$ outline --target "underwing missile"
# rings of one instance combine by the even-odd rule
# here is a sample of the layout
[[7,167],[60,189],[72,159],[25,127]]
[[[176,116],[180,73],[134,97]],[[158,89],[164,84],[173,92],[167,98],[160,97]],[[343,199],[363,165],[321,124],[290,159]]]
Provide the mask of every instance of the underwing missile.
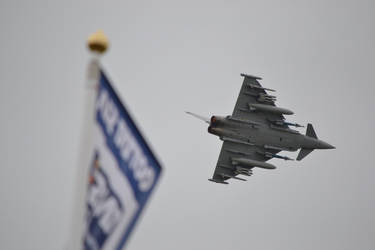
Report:
[[253,175],[251,174],[253,173],[244,172],[235,171],[235,174],[249,176]]
[[285,125],[297,127],[304,127],[304,126],[297,123],[284,122]]
[[267,149],[271,149],[281,151],[295,151],[298,149],[292,148],[285,148],[274,146],[268,145],[264,145],[264,147],[267,151]]
[[240,166],[252,168],[255,167],[267,169],[275,169],[277,168],[273,165],[269,163],[259,161],[245,158],[232,158],[232,164],[235,165],[240,165]]
[[225,174],[224,173],[220,175],[223,177],[232,178],[237,180],[246,181],[248,180],[241,178],[240,178],[233,175]]
[[267,152],[263,153],[264,156],[268,158],[275,158],[287,160],[295,160],[286,156],[282,156],[277,154],[273,154],[269,152]]
[[235,172],[237,174],[245,175],[247,176],[251,176],[252,174],[252,170],[247,168],[244,168],[237,166]]
[[275,154],[271,157],[276,158],[277,158],[285,160],[293,160],[291,161],[295,160],[286,156],[283,156]]
[[270,102],[272,103],[276,101],[276,96],[266,94],[262,93],[261,92],[258,96],[257,100],[260,102]]
[[270,120],[269,118],[269,121],[275,125],[282,126],[286,125],[288,126],[301,127],[305,127],[297,123],[293,123],[282,120]]

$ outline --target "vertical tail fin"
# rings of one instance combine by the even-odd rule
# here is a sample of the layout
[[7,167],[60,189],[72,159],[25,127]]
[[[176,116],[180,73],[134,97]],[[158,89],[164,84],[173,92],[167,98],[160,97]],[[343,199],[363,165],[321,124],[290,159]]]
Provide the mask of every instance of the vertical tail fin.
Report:
[[317,135],[316,134],[312,125],[313,124],[308,123],[310,124],[307,125],[306,136],[313,137],[313,138],[318,139]]

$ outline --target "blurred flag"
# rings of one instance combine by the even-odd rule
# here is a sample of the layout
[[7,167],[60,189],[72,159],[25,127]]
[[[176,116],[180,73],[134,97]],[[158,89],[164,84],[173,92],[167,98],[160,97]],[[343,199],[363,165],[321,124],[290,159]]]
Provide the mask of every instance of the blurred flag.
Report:
[[88,184],[86,194],[86,209],[83,242],[83,249],[88,250],[104,249],[106,250],[123,249],[135,224],[159,178],[161,171],[161,167],[124,106],[121,102],[104,73],[99,70],[96,101],[93,106],[95,111],[94,118],[90,120],[94,123],[91,127],[91,140],[88,176]]

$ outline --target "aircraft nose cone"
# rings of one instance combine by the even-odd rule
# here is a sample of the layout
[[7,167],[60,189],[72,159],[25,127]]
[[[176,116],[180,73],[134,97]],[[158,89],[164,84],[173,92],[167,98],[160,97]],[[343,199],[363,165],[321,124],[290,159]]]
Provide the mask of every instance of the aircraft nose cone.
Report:
[[335,147],[323,141],[319,140],[318,149],[335,149]]

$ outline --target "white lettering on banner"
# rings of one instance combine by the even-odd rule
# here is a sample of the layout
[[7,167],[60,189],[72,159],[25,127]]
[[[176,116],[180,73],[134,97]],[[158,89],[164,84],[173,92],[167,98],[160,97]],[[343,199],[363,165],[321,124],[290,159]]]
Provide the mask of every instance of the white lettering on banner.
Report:
[[101,112],[103,119],[105,122],[107,132],[111,135],[113,133],[114,129],[115,126],[118,119],[118,111],[114,103],[108,99],[108,94],[106,91],[102,91],[100,96],[99,97],[98,102],[98,106],[101,107]]
[[105,128],[110,137],[113,136],[115,145],[119,151],[121,159],[127,163],[129,167],[129,169],[133,171],[133,176],[138,183],[138,187],[141,191],[145,192],[149,190],[154,182],[155,174],[153,168],[150,167],[146,157],[141,147],[140,146],[124,120],[119,117],[119,112],[113,100],[109,98],[109,93],[105,90],[101,90],[97,102],[97,109],[100,113],[104,123]]
[[93,210],[92,216],[99,218],[99,225],[102,230],[107,234],[116,226],[122,214],[121,210],[118,203],[114,197],[110,195],[110,192],[107,185],[108,185],[102,174],[95,170],[94,176],[96,184],[91,186],[88,191],[88,195],[87,202],[92,206]]

